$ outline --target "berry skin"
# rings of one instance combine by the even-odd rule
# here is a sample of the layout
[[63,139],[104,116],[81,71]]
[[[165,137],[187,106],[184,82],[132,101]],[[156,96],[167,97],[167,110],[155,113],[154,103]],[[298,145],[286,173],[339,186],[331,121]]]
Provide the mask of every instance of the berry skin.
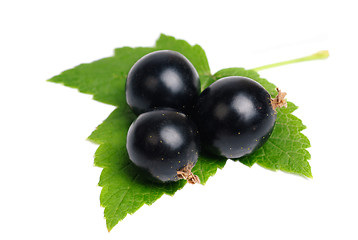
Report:
[[271,104],[271,99],[270,95],[260,84],[253,80],[245,77],[232,76],[223,78],[215,82],[202,92],[200,96],[195,114],[195,119],[198,124],[202,145],[211,153],[227,158],[233,159],[242,157],[253,152],[265,143],[269,137],[273,129],[276,118],[276,113]]
[[126,99],[128,104],[137,115],[155,109],[166,107],[176,109],[187,114],[191,111],[197,100],[200,92],[200,82],[198,73],[190,61],[181,54],[177,52],[168,50],[162,50],[147,54],[136,62],[131,69],[128,75],[126,83]]
[[194,183],[199,182],[198,176],[193,175],[190,171],[197,161],[200,141],[197,129],[194,123],[181,113],[169,110],[157,110],[155,111],[147,112],[140,115],[132,124],[129,129],[127,136],[127,150],[131,161],[148,176],[153,180],[158,180],[161,182],[176,181],[182,178],[187,179],[189,183]]

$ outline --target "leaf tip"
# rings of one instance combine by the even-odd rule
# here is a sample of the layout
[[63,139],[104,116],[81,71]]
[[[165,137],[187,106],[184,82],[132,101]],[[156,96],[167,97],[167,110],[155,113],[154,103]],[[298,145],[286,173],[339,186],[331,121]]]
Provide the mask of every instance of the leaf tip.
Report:
[[107,220],[109,219],[106,219],[107,221],[106,225],[108,233],[112,232],[111,231],[118,222],[114,224],[112,224],[114,223]]
[[56,81],[56,76],[53,77],[48,79],[47,78],[46,82],[57,83],[61,82],[57,80]]
[[313,179],[313,176],[311,171],[310,171],[306,174],[305,175],[306,177],[310,179]]
[[174,37],[167,35],[163,33],[162,32],[157,40],[157,42],[162,40],[166,38],[169,39],[174,39]]

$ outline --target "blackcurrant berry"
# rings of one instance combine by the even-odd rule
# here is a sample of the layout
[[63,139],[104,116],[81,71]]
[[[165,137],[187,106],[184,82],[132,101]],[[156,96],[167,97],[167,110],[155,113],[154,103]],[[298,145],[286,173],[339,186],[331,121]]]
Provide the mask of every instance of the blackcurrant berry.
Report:
[[202,92],[200,96],[195,114],[195,118],[199,129],[202,145],[210,152],[223,157],[233,159],[242,157],[253,152],[265,143],[269,137],[274,127],[276,118],[276,113],[271,102],[271,96],[260,84],[253,80],[245,77],[232,76],[223,78],[215,82]]
[[128,75],[126,83],[126,98],[128,104],[136,114],[138,114],[162,107],[167,107],[180,110],[181,112],[188,113],[191,111],[197,100],[200,92],[200,83],[197,71],[187,58],[178,52],[167,50],[162,50],[147,54],[136,62],[131,69]]
[[157,110],[141,114],[132,124],[129,129],[127,136],[127,150],[131,161],[143,172],[153,180],[158,180],[161,182],[175,181],[184,178],[190,183],[194,183],[199,182],[199,178],[190,171],[196,163],[198,158],[199,144],[199,138],[198,131],[194,123],[183,114],[175,111],[165,110]]

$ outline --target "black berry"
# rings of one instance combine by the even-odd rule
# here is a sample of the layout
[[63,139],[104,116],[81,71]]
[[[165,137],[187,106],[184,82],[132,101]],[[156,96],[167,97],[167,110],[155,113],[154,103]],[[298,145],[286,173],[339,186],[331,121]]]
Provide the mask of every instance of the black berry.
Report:
[[276,112],[273,108],[271,102],[271,96],[260,84],[253,80],[245,77],[232,76],[220,79],[212,84],[206,89],[200,95],[195,116],[198,126],[203,146],[212,153],[228,158],[240,158],[253,152],[265,143],[269,137],[275,124],[276,116]]
[[188,59],[178,52],[167,50],[161,50],[146,55],[136,62],[129,72],[126,83],[126,98],[128,104],[136,114],[138,114],[162,107],[167,107],[180,110],[181,112],[188,113],[191,111],[197,100],[200,92],[200,83],[198,73]]
[[183,114],[175,111],[163,110],[158,110],[147,112],[140,115],[132,124],[129,129],[127,137],[127,149],[130,160],[153,180],[158,180],[162,182],[172,181],[176,181],[182,178],[187,179],[189,183],[194,183],[199,182],[199,178],[191,173],[191,169],[196,163],[198,158],[199,144],[199,138],[198,131],[194,123]]

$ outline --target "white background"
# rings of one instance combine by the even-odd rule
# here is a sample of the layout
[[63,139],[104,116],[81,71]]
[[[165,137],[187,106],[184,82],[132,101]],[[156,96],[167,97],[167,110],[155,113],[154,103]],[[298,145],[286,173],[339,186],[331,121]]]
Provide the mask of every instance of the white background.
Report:
[[[357,154],[357,53],[357,15],[354,1],[231,1],[86,1],[1,1],[0,6],[0,180],[0,239],[207,239],[346,239],[358,239]],[[87,141],[86,137],[110,114],[114,107],[93,101],[90,96],[45,80],[81,63],[88,62],[112,55],[114,48],[125,46],[152,46],[161,32],[202,46],[206,52],[213,73],[222,68],[231,67],[253,68],[266,64],[308,55],[319,50],[329,50],[331,55],[328,60],[302,63],[263,71],[259,74],[288,92],[287,98],[301,107],[294,113],[308,126],[304,133],[311,141],[311,165],[314,178],[310,180],[280,172],[272,172],[257,166],[250,168],[231,161],[204,185],[187,186],[172,197],[164,196],[151,206],[144,206],[134,214],[127,217],[108,234],[99,201],[100,188],[97,184],[101,169],[93,166],[93,156],[97,146]]]

